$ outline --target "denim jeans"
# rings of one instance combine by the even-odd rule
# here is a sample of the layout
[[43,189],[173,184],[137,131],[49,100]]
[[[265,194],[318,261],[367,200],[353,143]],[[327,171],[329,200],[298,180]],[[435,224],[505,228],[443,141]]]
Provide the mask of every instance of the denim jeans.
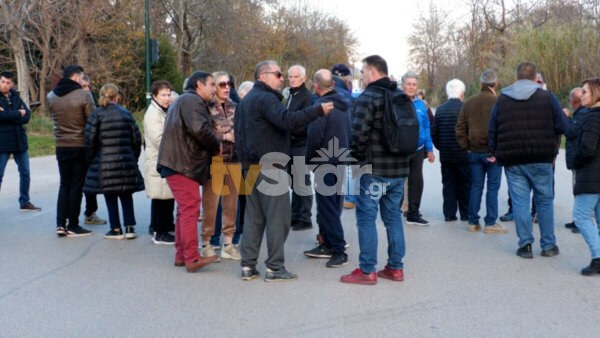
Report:
[[553,204],[554,194],[552,186],[553,184],[553,172],[551,163],[535,163],[509,166],[505,168],[509,189],[509,193],[513,201],[513,214],[520,247],[534,242],[532,230],[532,217],[530,211],[530,198],[532,190],[533,192],[533,199],[536,205],[541,237],[540,242],[542,250],[547,250],[552,248],[556,244],[556,239],[554,233],[554,215]]
[[[600,237],[598,225],[597,225],[600,220],[600,194],[576,194],[573,210],[573,219],[577,227],[588,245],[591,253],[592,259],[600,258]],[[595,216],[595,222],[591,219]]]
[[105,193],[104,195],[109,217],[109,221],[111,229],[120,229],[121,227],[120,217],[118,203],[120,199],[123,215],[124,226],[135,226],[136,224],[133,201],[132,197],[132,193],[123,193],[115,194]]
[[[30,201],[29,193],[30,185],[30,169],[28,152],[26,150],[22,152],[12,152],[13,157],[17,165],[19,173],[20,178],[19,193],[19,202],[21,207],[25,204]],[[0,187],[2,182],[3,177],[11,152],[0,152]]]
[[352,203],[356,203],[356,195],[358,194],[359,190],[358,184],[357,180],[353,177],[352,173],[352,169],[349,165],[346,172],[345,191],[344,201]]
[[360,193],[357,197],[356,215],[360,250],[359,259],[360,269],[365,273],[370,273],[376,270],[377,261],[378,241],[376,223],[379,209],[381,209],[381,217],[387,232],[388,248],[388,267],[392,269],[403,269],[403,264],[402,260],[405,254],[405,243],[402,219],[402,214],[399,207],[404,193],[405,178],[388,178],[371,175],[362,175],[360,179]]
[[488,162],[488,153],[469,152],[468,156],[471,170],[471,177],[472,181],[469,199],[468,220],[468,224],[479,224],[479,213],[483,193],[484,185],[487,175],[486,198],[486,214],[484,221],[486,226],[494,225],[498,217],[498,193],[501,183],[502,171],[502,167],[495,163]]

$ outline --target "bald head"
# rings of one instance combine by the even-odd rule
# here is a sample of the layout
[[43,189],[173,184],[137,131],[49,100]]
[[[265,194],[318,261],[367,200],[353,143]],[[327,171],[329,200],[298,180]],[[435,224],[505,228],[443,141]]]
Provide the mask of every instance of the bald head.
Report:
[[335,83],[332,74],[329,70],[325,69],[321,69],[314,73],[313,79],[313,83],[315,87],[315,92],[320,96],[332,90],[333,90]]

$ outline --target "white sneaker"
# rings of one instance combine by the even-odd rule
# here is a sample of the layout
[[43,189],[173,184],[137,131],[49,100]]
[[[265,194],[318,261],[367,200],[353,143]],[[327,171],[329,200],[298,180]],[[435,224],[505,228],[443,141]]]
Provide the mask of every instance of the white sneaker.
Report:
[[228,244],[230,245],[224,245],[221,250],[221,258],[227,259],[240,260],[242,259],[241,255],[237,248],[232,244]]
[[[207,257],[216,256],[216,254],[211,245],[206,245],[208,246],[203,246],[201,250],[201,254],[203,257]],[[218,255],[216,260],[215,263],[220,261],[220,259]]]

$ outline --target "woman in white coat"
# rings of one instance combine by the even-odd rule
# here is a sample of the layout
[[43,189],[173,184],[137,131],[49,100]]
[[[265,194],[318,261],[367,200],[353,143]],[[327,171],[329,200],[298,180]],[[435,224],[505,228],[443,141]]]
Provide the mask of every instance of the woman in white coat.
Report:
[[151,210],[150,227],[149,231],[155,244],[164,244],[173,245],[175,241],[174,236],[170,233],[174,231],[174,219],[173,214],[175,201],[171,191],[165,179],[160,176],[156,169],[157,161],[167,112],[168,108],[172,101],[172,87],[168,81],[162,80],[158,80],[153,83],[151,88],[152,96],[151,102],[144,116],[144,135],[146,150],[144,174],[144,181],[146,188],[146,194],[151,199]]

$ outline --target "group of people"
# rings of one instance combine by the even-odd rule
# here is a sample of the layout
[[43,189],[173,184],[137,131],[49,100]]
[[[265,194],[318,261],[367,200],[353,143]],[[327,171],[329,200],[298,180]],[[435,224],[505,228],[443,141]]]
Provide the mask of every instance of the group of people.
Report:
[[[290,230],[311,230],[313,193],[316,201],[317,246],[303,253],[309,258],[328,258],[326,266],[333,268],[349,264],[341,216],[343,207],[356,209],[360,266],[340,279],[343,283],[374,285],[378,278],[403,281],[405,247],[403,216],[408,224],[428,225],[419,210],[423,187],[423,161],[434,162],[433,145],[439,149],[443,184],[443,212],[445,221],[467,220],[469,232],[481,231],[479,212],[484,186],[487,182],[483,233],[507,233],[507,229],[496,223],[498,216],[498,195],[503,167],[507,177],[518,239],[518,257],[533,258],[532,216],[530,209],[531,192],[541,235],[541,256],[551,257],[560,254],[554,233],[554,163],[562,133],[567,136],[567,166],[573,170],[575,202],[572,227],[580,230],[592,251],[592,263],[581,272],[585,275],[600,273],[600,235],[594,219],[600,217],[600,114],[600,79],[590,79],[571,92],[570,100],[575,113],[563,110],[554,95],[538,83],[536,65],[526,61],[516,67],[516,82],[500,91],[494,70],[485,70],[480,77],[481,92],[465,100],[465,83],[455,78],[446,85],[448,101],[438,107],[434,117],[418,92],[418,75],[407,71],[399,84],[388,76],[387,62],[376,54],[362,59],[361,78],[365,90],[356,98],[352,97],[351,70],[342,63],[314,72],[311,92],[306,85],[306,70],[300,64],[288,68],[289,87],[284,90],[284,75],[278,63],[270,60],[257,63],[253,82],[245,82],[236,90],[233,77],[223,70],[213,73],[198,71],[186,78],[182,95],[177,95],[169,82],[161,80],[152,83],[152,100],[144,116],[144,140],[131,113],[119,105],[119,88],[111,83],[101,87],[97,108],[93,95],[83,87],[90,82],[79,65],[65,67],[62,78],[48,96],[49,109],[55,124],[56,154],[61,178],[57,204],[56,235],[63,237],[78,237],[92,234],[78,224],[83,191],[86,195],[86,224],[105,224],[96,214],[95,195],[104,194],[111,228],[104,236],[109,239],[134,239],[136,222],[132,194],[143,189],[151,200],[149,231],[155,244],[175,244],[175,264],[192,273],[222,258],[241,261],[241,280],[251,280],[259,277],[258,260],[263,237],[267,243],[265,282],[292,281],[298,276],[285,268],[284,245]],[[418,146],[411,154],[399,155],[386,151],[382,119],[389,108],[388,95],[404,95],[410,101],[419,125]],[[31,113],[12,89],[7,90],[12,74],[0,73],[0,131],[17,125],[13,147],[0,152],[3,167],[11,152],[20,167],[28,167],[27,152],[20,142]],[[376,222],[379,211],[387,232],[388,256],[385,266],[377,272],[377,237]],[[22,173],[20,208],[38,210],[23,192],[23,185],[29,186]],[[144,176],[136,165],[143,146],[146,152]],[[408,206],[404,214],[401,207],[406,193]],[[202,232],[198,233],[198,220],[202,218]],[[119,200],[123,211],[123,223],[119,214]]]

